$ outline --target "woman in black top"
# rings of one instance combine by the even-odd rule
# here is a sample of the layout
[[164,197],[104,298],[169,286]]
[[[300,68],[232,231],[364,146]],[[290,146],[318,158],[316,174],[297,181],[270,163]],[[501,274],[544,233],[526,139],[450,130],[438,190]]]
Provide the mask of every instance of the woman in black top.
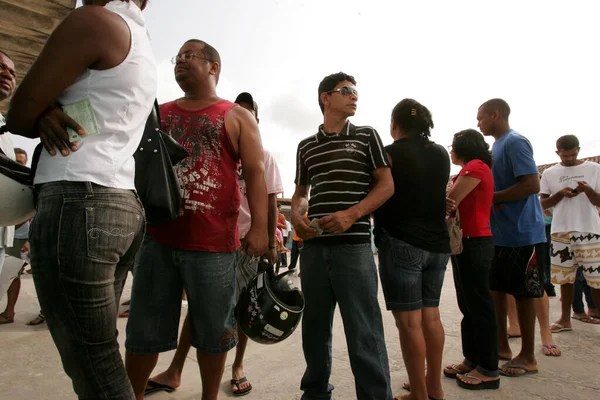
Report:
[[[448,232],[445,221],[446,209],[446,189],[449,177],[450,161],[446,149],[430,140],[430,130],[433,126],[431,114],[427,108],[413,99],[405,99],[396,105],[392,113],[391,134],[395,142],[385,148],[391,165],[396,193],[375,213],[376,241],[379,251],[379,270],[387,308],[392,311],[400,334],[401,347],[413,394],[417,398],[444,398],[441,382],[441,366],[444,341],[444,332],[439,315],[439,301],[450,250]],[[427,354],[427,380],[424,372]]]

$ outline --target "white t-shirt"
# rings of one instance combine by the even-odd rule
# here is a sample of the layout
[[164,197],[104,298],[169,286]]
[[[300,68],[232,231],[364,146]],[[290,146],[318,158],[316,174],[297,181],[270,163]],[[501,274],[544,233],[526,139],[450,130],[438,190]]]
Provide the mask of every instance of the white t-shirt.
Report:
[[[582,193],[573,198],[564,198],[554,207],[551,233],[565,233],[575,231],[589,233],[600,234],[600,217],[598,213],[598,209],[593,205],[585,194]],[[540,193],[551,196],[566,187],[577,188],[577,181],[585,181],[596,191],[600,191],[600,164],[585,161],[577,166],[567,167],[557,164],[544,171],[542,176]]]
[[[250,229],[251,225],[251,215],[246,190],[246,185],[243,176],[240,164],[238,171],[238,179],[241,197],[238,220],[238,229],[240,238],[244,238]],[[264,150],[265,180],[268,194],[279,194],[284,192],[279,169],[271,154],[266,150]]]
[[291,230],[291,226],[290,222],[286,220],[286,229],[282,230],[283,237],[288,237]]
[[[15,160],[14,146],[12,136],[12,134],[8,132],[0,135],[0,148],[10,159]],[[14,230],[14,226],[7,227],[0,227],[0,248],[13,246]],[[5,125],[5,120],[2,114],[0,112],[0,127]]]

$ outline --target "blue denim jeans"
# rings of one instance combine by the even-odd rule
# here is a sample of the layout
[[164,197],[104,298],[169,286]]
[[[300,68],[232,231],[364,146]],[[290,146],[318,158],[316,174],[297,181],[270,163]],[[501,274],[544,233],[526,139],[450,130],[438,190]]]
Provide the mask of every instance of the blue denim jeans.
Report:
[[150,354],[168,351],[176,348],[181,310],[182,293],[185,288],[189,304],[191,344],[199,351],[206,354],[221,354],[227,352],[237,344],[237,327],[234,313],[235,305],[235,269],[236,253],[224,253],[180,250],[153,240],[148,233],[144,239],[135,270],[125,346],[129,353]]
[[334,388],[329,382],[332,364],[332,329],[336,302],[340,308],[352,371],[354,376],[357,400],[392,400],[388,359],[385,343],[381,311],[377,296],[378,288],[377,272],[370,243],[354,245],[321,245],[305,242],[300,260],[302,288],[305,299],[305,308],[302,323],[303,350],[307,366],[301,382],[301,388],[304,392],[302,400],[330,399]]
[[50,333],[59,352],[65,371],[72,380],[74,390],[80,399],[96,399],[127,400],[134,399],[134,394],[123,364],[117,341],[116,321],[120,297],[127,272],[133,263],[142,239],[145,222],[143,208],[136,193],[132,191],[107,188],[87,182],[56,182],[42,185],[38,192],[37,212],[30,230],[31,260],[34,281],[40,304],[44,312]]
[[434,253],[420,249],[392,236],[383,229],[377,240],[379,251],[378,255],[379,261],[379,271],[386,303],[387,309],[394,311],[412,311],[421,309],[425,307],[432,308],[439,307],[440,298],[449,257],[447,253]]

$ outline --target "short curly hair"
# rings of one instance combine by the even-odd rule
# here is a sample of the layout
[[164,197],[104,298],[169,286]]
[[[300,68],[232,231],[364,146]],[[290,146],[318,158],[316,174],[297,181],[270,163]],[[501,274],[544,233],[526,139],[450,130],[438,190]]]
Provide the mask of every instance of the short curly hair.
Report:
[[321,94],[334,90],[337,85],[341,82],[348,81],[355,85],[356,85],[356,81],[354,77],[343,72],[337,72],[339,73],[332,74],[324,78],[320,83],[318,89],[318,103],[323,114],[324,112],[324,106],[321,100]]

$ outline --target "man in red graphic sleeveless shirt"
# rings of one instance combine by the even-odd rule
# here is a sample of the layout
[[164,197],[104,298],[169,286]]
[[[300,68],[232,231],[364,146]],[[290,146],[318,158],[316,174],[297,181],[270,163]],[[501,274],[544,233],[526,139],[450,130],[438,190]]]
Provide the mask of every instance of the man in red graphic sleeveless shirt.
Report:
[[216,91],[221,65],[220,55],[213,47],[200,40],[193,39],[186,42],[174,58],[176,80],[185,94],[183,98],[161,105],[162,128],[188,150],[190,156],[176,167],[183,191],[183,209],[180,218],[165,224],[148,225],[135,273],[126,343],[126,365],[137,400],[142,400],[148,379],[157,362],[159,353],[176,348],[181,306],[181,294],[184,287],[188,298],[190,343],[196,348],[202,383],[202,400],[217,399],[227,353],[238,341],[234,314],[235,300],[235,267],[236,251],[240,246],[237,224],[240,195],[237,179],[237,164],[241,160],[247,187],[247,195],[252,218],[250,230],[245,236],[243,251],[252,256],[260,256],[268,252],[267,213],[267,192],[264,177],[263,150],[256,121],[253,115],[242,107],[218,97]]

